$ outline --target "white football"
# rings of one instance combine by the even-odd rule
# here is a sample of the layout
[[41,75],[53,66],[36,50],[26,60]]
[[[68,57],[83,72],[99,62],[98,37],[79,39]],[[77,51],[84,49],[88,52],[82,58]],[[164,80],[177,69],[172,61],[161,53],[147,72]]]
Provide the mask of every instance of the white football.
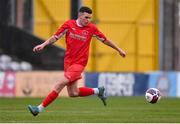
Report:
[[153,104],[159,101],[161,97],[161,95],[160,91],[156,88],[150,88],[146,91],[145,96],[145,97],[148,102]]

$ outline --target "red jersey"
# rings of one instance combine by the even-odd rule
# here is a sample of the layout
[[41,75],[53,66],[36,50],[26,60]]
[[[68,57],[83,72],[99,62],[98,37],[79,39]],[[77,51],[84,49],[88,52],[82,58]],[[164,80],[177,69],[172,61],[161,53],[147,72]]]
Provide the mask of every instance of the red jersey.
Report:
[[93,36],[94,36],[101,41],[105,41],[106,39],[105,35],[99,31],[95,25],[91,23],[90,22],[87,26],[83,27],[78,26],[76,20],[68,20],[60,27],[54,35],[55,38],[58,39],[62,37],[65,33],[66,45],[66,50],[64,62],[69,65],[76,64],[80,64],[84,66],[86,66],[88,60],[89,50],[90,43]]

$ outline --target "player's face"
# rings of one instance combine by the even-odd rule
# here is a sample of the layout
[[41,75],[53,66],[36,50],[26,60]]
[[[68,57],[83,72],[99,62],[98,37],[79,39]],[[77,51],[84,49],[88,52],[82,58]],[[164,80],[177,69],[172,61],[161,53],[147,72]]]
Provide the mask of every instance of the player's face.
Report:
[[90,23],[92,16],[93,15],[85,12],[83,13],[81,13],[79,17],[81,25],[84,26],[86,26]]

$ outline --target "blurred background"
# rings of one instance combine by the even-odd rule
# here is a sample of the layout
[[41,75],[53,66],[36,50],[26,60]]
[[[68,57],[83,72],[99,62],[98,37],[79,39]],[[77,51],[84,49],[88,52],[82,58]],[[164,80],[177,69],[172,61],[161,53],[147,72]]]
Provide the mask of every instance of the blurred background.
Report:
[[[45,96],[50,90],[54,83],[63,73],[63,63],[64,53],[66,48],[65,43],[63,38],[58,41],[53,45],[48,46],[45,50],[40,53],[33,53],[33,47],[41,43],[53,35],[58,28],[64,22],[69,19],[76,19],[78,10],[82,5],[91,7],[93,11],[93,21],[97,26],[107,37],[115,42],[119,46],[126,51],[127,55],[125,59],[120,57],[117,52],[99,42],[95,39],[92,39],[89,61],[82,80],[80,80],[80,86],[96,87],[103,85],[107,88],[107,94],[110,96],[141,96],[150,87],[155,87],[159,89],[164,96],[171,96],[173,97],[180,96],[179,69],[180,71],[180,26],[180,0],[1,0],[0,3],[0,96],[5,97],[19,97],[23,96],[30,97]],[[66,91],[63,91],[62,96],[67,96]]]

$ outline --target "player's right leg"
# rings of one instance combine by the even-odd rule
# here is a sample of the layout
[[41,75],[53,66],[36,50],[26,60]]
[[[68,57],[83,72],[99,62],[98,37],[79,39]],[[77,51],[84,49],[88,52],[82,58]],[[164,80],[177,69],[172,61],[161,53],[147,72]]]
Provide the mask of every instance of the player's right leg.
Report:
[[105,92],[105,88],[103,87],[95,88],[83,87],[79,87],[78,89],[77,82],[78,80],[82,78],[81,75],[84,69],[84,66],[76,64],[75,64],[73,65],[72,65],[67,68],[66,67],[65,75],[70,81],[67,86],[67,90],[70,97],[76,97],[78,96],[83,97],[93,95],[97,95],[102,101],[105,106],[106,106],[106,100],[107,98]]
[[58,95],[64,87],[68,84],[69,80],[65,77],[64,77],[58,81],[51,92],[48,94],[39,106],[35,106],[29,105],[28,106],[29,111],[35,116],[37,115],[44,110],[45,106],[46,107],[54,101],[58,96]]
[[103,87],[96,88],[84,87],[79,87],[78,89],[77,82],[76,80],[75,82],[71,82],[71,84],[69,85],[67,85],[67,90],[70,97],[76,97],[81,96],[79,97],[84,97],[92,95],[97,95],[103,103],[105,107],[107,105],[106,101],[107,99],[105,91],[105,88]]
[[106,102],[107,98],[105,91],[105,88],[103,87],[96,88],[84,87],[79,87],[79,96],[84,97],[84,96],[97,95],[103,103],[105,107],[107,104]]
[[79,96],[78,83],[77,81],[73,81],[75,82],[71,82],[71,84],[68,84],[67,87],[68,95],[71,97],[78,97]]
[[103,87],[99,87],[98,89],[99,91],[98,96],[102,101],[105,107],[107,105],[106,100],[107,100],[106,91],[105,93],[105,88]]

